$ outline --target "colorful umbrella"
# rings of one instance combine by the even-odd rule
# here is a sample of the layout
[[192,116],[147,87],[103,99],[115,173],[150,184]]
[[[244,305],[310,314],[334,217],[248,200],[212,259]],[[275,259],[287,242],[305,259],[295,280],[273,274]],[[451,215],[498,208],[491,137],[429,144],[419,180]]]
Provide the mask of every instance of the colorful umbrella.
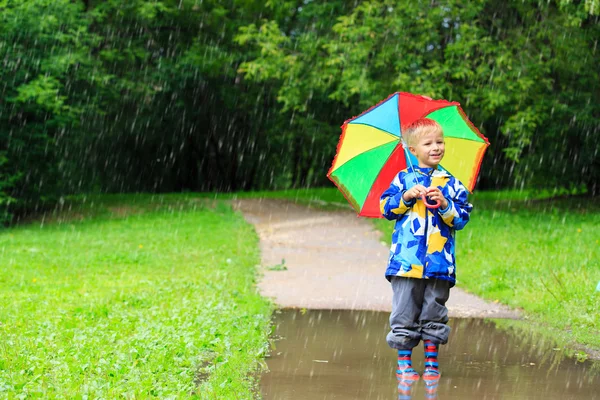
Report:
[[360,216],[373,217],[381,217],[379,205],[380,196],[388,187],[396,174],[407,167],[407,162],[417,165],[417,160],[401,145],[401,132],[415,120],[425,117],[435,120],[442,126],[445,139],[445,155],[440,166],[458,179],[472,192],[474,187],[485,150],[489,146],[489,142],[467,118],[459,103],[432,99],[424,96],[401,92],[396,92],[380,103],[359,115],[344,122],[336,154],[332,166],[327,175],[345,196]]

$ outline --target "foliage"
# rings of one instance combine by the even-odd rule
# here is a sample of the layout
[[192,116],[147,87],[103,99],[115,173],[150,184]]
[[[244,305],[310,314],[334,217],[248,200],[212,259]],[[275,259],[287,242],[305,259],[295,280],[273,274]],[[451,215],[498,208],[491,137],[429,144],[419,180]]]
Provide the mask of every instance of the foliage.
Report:
[[52,217],[5,231],[0,236],[3,268],[0,272],[0,337],[0,397],[180,398],[253,398],[257,365],[266,350],[271,309],[269,304],[256,293],[254,284],[259,257],[256,234],[241,216],[222,203],[192,196],[130,196],[87,197],[85,203],[65,203],[64,210]]
[[[415,92],[438,98],[461,101],[468,113],[493,144],[484,165],[480,186],[484,188],[514,186],[585,186],[592,192],[598,191],[598,152],[593,140],[599,129],[598,123],[600,87],[596,72],[599,56],[596,50],[600,29],[597,17],[581,13],[581,8],[562,1],[560,9],[555,3],[536,2],[471,1],[466,8],[464,2],[448,1],[431,8],[420,2],[377,1],[362,1],[349,12],[339,15],[330,29],[317,35],[306,29],[290,36],[278,20],[266,20],[260,25],[243,28],[237,38],[242,44],[253,43],[260,51],[260,56],[246,62],[240,68],[247,78],[257,82],[269,82],[278,85],[277,97],[283,109],[308,114],[322,108],[321,100],[326,98],[351,109],[346,116],[355,115],[395,91]],[[302,13],[321,7],[315,2],[302,7]]]
[[422,2],[379,0],[317,2],[300,0],[220,0],[96,1],[7,0],[0,2],[0,55],[3,61],[0,112],[0,195],[4,219],[59,202],[64,195],[89,192],[168,191],[224,191],[302,188],[324,185],[336,148],[342,122],[396,91],[408,91],[459,101],[492,143],[482,169],[480,188],[537,187],[584,187],[596,194],[599,175],[597,146],[600,82],[597,78],[599,26],[597,0],[577,2],[569,0],[508,2],[493,0]]
[[88,31],[88,19],[81,14],[82,7],[67,0],[52,1],[44,0],[12,0],[3,2],[0,17],[0,58],[4,60],[0,75],[2,86],[2,100],[0,104],[0,142],[2,147],[0,169],[2,195],[0,197],[1,204],[33,207],[40,202],[56,196],[67,187],[63,183],[63,157],[64,140],[68,129],[77,126],[81,113],[87,106],[81,93],[72,90],[89,70],[89,50],[95,39]]

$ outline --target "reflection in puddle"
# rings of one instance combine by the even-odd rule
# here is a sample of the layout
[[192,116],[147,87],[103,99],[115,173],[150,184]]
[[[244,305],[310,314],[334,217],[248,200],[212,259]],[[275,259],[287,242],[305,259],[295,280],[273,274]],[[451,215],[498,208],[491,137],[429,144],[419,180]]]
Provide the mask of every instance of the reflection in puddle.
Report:
[[[600,377],[591,372],[592,363],[580,363],[571,359],[560,359],[560,352],[553,350],[551,344],[536,342],[519,334],[498,330],[492,321],[473,319],[450,319],[452,330],[449,344],[440,347],[440,368],[443,375],[437,385],[426,386],[422,379],[411,386],[397,381],[395,376],[396,354],[384,341],[388,328],[388,313],[356,311],[320,310],[303,312],[296,310],[285,310],[275,316],[276,339],[267,362],[270,371],[261,377],[261,390],[264,399],[479,399],[600,399]],[[418,371],[423,369],[423,349],[421,345],[414,350],[413,364]]]

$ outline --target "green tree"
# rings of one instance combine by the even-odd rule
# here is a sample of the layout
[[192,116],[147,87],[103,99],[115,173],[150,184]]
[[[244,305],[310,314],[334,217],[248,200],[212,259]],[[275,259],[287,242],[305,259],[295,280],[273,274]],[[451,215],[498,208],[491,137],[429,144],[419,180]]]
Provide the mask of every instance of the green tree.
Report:
[[11,0],[2,2],[0,17],[0,56],[3,61],[3,67],[0,71],[3,95],[0,104],[0,167],[1,189],[0,202],[8,210],[37,206],[60,195],[65,187],[62,173],[66,165],[65,140],[68,130],[78,125],[80,117],[86,108],[86,99],[76,87],[86,87],[87,75],[92,64],[88,49],[94,44],[95,37],[87,31],[88,21],[81,16],[81,5],[65,0],[54,1],[46,0]]
[[316,2],[301,0],[228,0],[94,1],[7,0],[0,2],[0,55],[3,61],[0,112],[0,202],[10,214],[55,203],[62,195],[90,191],[159,191],[204,190],[218,191],[300,187],[326,184],[326,173],[333,159],[342,123],[397,90],[460,101],[467,113],[492,143],[481,174],[480,188],[520,186],[583,186],[596,193],[599,175],[597,147],[594,139],[599,130],[598,27],[597,0],[543,2],[531,0],[516,2],[490,0],[418,2],[382,0]]
[[[471,2],[445,1],[430,7],[423,2],[364,1],[348,12],[339,14],[331,28],[314,37],[302,30],[296,35],[288,35],[277,20],[269,20],[242,28],[238,37],[240,43],[253,44],[261,54],[241,65],[246,79],[276,86],[281,109],[309,115],[323,106],[315,102],[327,99],[349,110],[348,116],[354,115],[396,91],[416,92],[433,97],[460,101],[467,112],[493,144],[483,169],[481,187],[499,187],[529,185],[585,186],[592,191],[596,191],[598,156],[592,141],[597,125],[599,95],[597,73],[598,53],[595,49],[599,35],[597,17],[590,16],[581,5],[529,2],[471,1]],[[338,127],[330,124],[329,135]]]

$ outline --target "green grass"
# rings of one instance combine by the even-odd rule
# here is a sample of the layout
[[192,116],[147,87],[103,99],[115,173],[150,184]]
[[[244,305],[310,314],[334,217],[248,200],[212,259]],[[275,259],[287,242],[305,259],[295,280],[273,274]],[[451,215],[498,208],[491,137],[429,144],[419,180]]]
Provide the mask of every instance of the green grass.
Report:
[[600,292],[594,291],[600,278],[600,211],[596,202],[588,198],[562,198],[555,201],[478,201],[477,196],[473,196],[474,210],[471,221],[464,232],[457,233],[458,275],[462,286],[479,295],[525,310],[535,322],[556,329],[558,341],[574,342],[600,350]]
[[62,211],[0,233],[0,305],[0,397],[124,398],[252,398],[256,392],[258,364],[266,351],[272,305],[255,293],[256,265],[260,263],[257,237],[252,227],[222,202],[203,199],[193,195],[88,196],[85,202],[66,203]]
[[[458,286],[489,300],[496,301],[524,310],[527,318],[531,320],[533,326],[553,331],[558,342],[567,346],[583,345],[591,349],[600,350],[600,294],[594,290],[600,279],[600,206],[597,199],[579,196],[565,197],[568,193],[553,191],[514,191],[477,192],[469,198],[475,207],[466,229],[457,233]],[[286,197],[291,200],[318,205],[344,202],[343,196],[335,188],[327,189],[277,192],[276,197]],[[389,243],[394,223],[383,219],[373,219],[376,228],[384,233],[384,239]]]
[[[255,397],[259,368],[267,347],[272,305],[255,293],[256,265],[260,263],[257,237],[252,227],[222,201],[237,197],[260,197],[283,198],[319,208],[348,208],[342,195],[335,188],[221,195],[207,194],[85,196],[63,204],[62,208],[0,233],[0,303],[0,397],[131,398],[248,398]],[[600,215],[599,203],[579,196],[549,200],[533,192],[479,192],[471,198],[476,207],[469,226],[458,234],[458,285],[485,298],[524,309],[532,327],[555,334],[557,341],[600,349],[600,293],[594,291],[600,276],[598,247]],[[388,241],[393,223],[383,220],[373,220]]]
[[275,191],[240,192],[233,195],[219,195],[219,198],[261,198],[284,199],[308,206],[324,210],[337,210],[350,208],[350,205],[339,191],[331,188],[316,188],[312,189],[294,189]]

